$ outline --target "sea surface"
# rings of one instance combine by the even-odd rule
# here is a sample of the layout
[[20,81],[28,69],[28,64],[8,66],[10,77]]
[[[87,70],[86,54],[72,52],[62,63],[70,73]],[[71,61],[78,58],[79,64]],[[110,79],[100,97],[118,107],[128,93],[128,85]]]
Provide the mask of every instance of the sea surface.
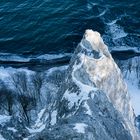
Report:
[[[140,42],[140,0],[109,0],[111,1],[103,0],[39,0],[11,0],[13,1],[5,0],[1,0],[0,5],[0,63],[3,67],[8,65],[14,66],[19,65],[19,61],[24,63],[29,62],[30,58],[34,60],[33,65],[36,61],[36,58],[50,60],[54,57],[56,58],[60,58],[64,55],[69,56],[74,50],[81,39],[85,30],[88,29],[92,29],[100,32],[105,42],[109,47],[110,51],[113,48],[139,48]],[[22,67],[21,63],[19,67]]]

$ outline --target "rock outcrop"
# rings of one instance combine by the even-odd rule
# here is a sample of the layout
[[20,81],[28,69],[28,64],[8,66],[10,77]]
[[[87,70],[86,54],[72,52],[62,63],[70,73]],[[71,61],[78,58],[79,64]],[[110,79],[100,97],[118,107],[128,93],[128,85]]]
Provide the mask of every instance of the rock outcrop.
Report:
[[57,120],[55,124],[48,129],[47,128],[30,139],[37,139],[41,138],[44,140],[82,140],[139,140],[140,138],[136,128],[134,124],[134,117],[133,109],[131,105],[130,99],[125,82],[123,80],[120,69],[117,66],[102,39],[99,33],[87,29],[73,56],[70,62],[65,79],[57,94],[58,100],[54,104],[53,112],[57,112],[55,116]]
[[[22,89],[21,87],[25,85],[32,86],[26,90],[17,90],[17,93],[20,93],[30,95],[27,99],[23,98],[23,104],[14,102],[14,110],[14,114],[12,110],[10,115],[0,115],[0,138],[8,140],[22,139],[25,140],[140,140],[139,133],[134,123],[135,117],[126,85],[124,81],[120,70],[114,61],[107,47],[104,43],[99,33],[91,30],[86,30],[82,40],[78,45],[70,61],[69,66],[55,67],[46,71],[43,75],[33,77],[28,81],[21,73],[17,78],[13,77],[14,81],[19,80],[15,83],[19,83],[17,88],[15,84],[15,89]],[[36,98],[35,107],[31,104],[29,104],[32,96]],[[25,82],[21,79],[18,77],[24,77]],[[135,124],[139,127],[139,123]],[[4,109],[1,114],[4,114]],[[4,118],[7,118],[6,122]]]

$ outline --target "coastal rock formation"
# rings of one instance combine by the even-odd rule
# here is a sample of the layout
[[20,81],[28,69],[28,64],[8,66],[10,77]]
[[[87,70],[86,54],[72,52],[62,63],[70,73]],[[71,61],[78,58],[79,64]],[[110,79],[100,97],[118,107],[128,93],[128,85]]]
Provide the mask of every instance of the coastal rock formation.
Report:
[[[81,41],[78,45],[70,61],[70,64],[65,66],[51,68],[40,75],[33,73],[31,77],[26,78],[27,74],[13,75],[12,79],[14,80],[15,90],[19,96],[15,96],[15,100],[11,106],[9,116],[5,110],[1,110],[1,113],[6,115],[0,115],[0,139],[13,140],[17,139],[30,140],[140,140],[139,133],[134,123],[135,117],[126,85],[124,81],[120,70],[114,61],[107,47],[104,43],[99,33],[91,30],[86,30],[84,35]],[[6,93],[10,93],[8,89]],[[18,101],[22,98],[21,102]],[[12,93],[9,95],[13,95],[13,91]]]
[[39,133],[30,139],[37,139],[41,138],[44,140],[72,140],[70,139],[77,140],[137,140],[140,138],[134,123],[134,118],[135,118],[131,104],[130,99],[125,82],[123,80],[120,69],[117,66],[102,39],[99,33],[87,29],[82,39],[74,53],[70,62],[65,79],[63,83],[57,93],[58,98],[57,99],[53,106],[52,111],[56,115],[51,115],[53,120],[56,119],[56,122],[49,128],[44,129],[41,133]]

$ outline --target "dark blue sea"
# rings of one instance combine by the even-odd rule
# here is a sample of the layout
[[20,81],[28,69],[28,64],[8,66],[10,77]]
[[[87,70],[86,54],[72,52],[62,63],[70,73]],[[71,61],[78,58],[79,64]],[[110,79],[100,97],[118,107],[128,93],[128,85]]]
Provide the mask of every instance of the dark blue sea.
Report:
[[105,42],[109,47],[110,51],[113,48],[135,48],[139,49],[140,41],[140,0],[99,0],[35,0],[11,0],[13,1],[5,0],[1,0],[0,3],[0,62],[1,66],[9,65],[14,66],[19,65],[18,61],[23,63],[28,62],[32,59],[34,61],[39,59],[52,60],[54,56],[54,58],[62,58],[63,55],[69,56],[74,50],[81,39],[85,30],[88,29],[92,29],[100,32]]

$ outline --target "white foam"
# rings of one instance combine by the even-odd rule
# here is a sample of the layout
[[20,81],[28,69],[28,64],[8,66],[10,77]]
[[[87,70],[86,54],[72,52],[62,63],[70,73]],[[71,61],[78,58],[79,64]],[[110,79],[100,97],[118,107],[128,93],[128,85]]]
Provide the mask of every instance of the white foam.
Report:
[[41,59],[50,60],[57,59],[65,57],[70,57],[71,55],[71,53],[65,53],[63,54],[46,54],[38,56],[37,59]]
[[98,3],[92,2],[87,2],[87,10],[91,10],[93,7],[94,6],[98,5]]
[[116,24],[112,24],[109,26],[109,30],[112,36],[112,37],[114,40],[122,38],[127,36],[128,34],[124,31],[123,27],[120,26]]
[[27,58],[19,55],[8,53],[0,53],[0,61],[10,61],[23,62],[29,62],[31,58]]
[[54,67],[47,70],[46,74],[49,75],[50,75],[54,72],[58,70],[63,71],[67,69],[68,67],[68,65],[63,65],[65,66]]
[[140,89],[139,85],[140,79],[140,57],[135,57],[128,60],[124,61],[123,61],[120,63],[122,68],[122,73],[125,80],[127,84],[128,90],[129,94],[130,92],[131,99],[135,114],[138,115],[140,115]]
[[5,61],[9,62],[7,61],[22,62],[28,62],[32,60],[37,60],[35,59],[39,60],[37,59],[43,60],[41,59],[45,60],[49,60],[58,59],[65,57],[69,57],[73,54],[69,53],[55,54],[45,54],[38,56],[34,55],[36,56],[23,57],[25,56],[9,53],[0,53],[0,61]]
[[92,5],[89,3],[87,3],[87,9],[90,10],[92,9]]
[[[69,102],[68,104],[69,108],[72,108],[74,104],[77,104],[78,102],[82,97],[83,96],[80,96],[75,93],[69,92],[71,91],[66,90],[64,94],[63,98],[67,99]],[[87,98],[88,98],[88,97],[87,96]],[[86,99],[86,98],[85,97],[85,99]]]
[[46,123],[47,118],[48,120],[49,115],[47,111],[45,110],[48,108],[44,107],[46,108],[41,109],[37,116],[37,120],[36,120],[34,125],[32,126],[30,127],[32,128],[28,128],[27,126],[27,128],[30,133],[34,133],[43,131],[45,129]]
[[112,26],[111,25],[115,24],[118,20],[118,19],[114,20],[111,21],[111,22],[105,24]]
[[41,109],[41,110],[38,114],[38,116],[34,126],[32,127],[36,127],[34,128],[39,127],[43,124],[41,123],[43,123],[41,119],[43,115],[46,110],[46,108],[45,108]]
[[[43,108],[38,114],[37,120],[36,120],[34,125],[32,126],[32,130],[35,130],[33,131],[37,130],[37,131],[41,129],[42,129],[43,125],[44,127],[44,122],[46,121],[49,116],[50,115],[46,112],[46,108]],[[45,113],[45,117],[44,115]]]
[[18,68],[18,69],[10,67],[6,68],[2,67],[0,67],[0,80],[1,80],[8,86],[6,87],[10,86],[8,87],[12,88],[12,83],[13,85],[12,81],[11,77],[12,79],[12,75],[13,75],[20,72],[25,72],[25,73],[28,77],[29,79],[29,76],[35,73],[35,72],[32,71],[25,68]]

